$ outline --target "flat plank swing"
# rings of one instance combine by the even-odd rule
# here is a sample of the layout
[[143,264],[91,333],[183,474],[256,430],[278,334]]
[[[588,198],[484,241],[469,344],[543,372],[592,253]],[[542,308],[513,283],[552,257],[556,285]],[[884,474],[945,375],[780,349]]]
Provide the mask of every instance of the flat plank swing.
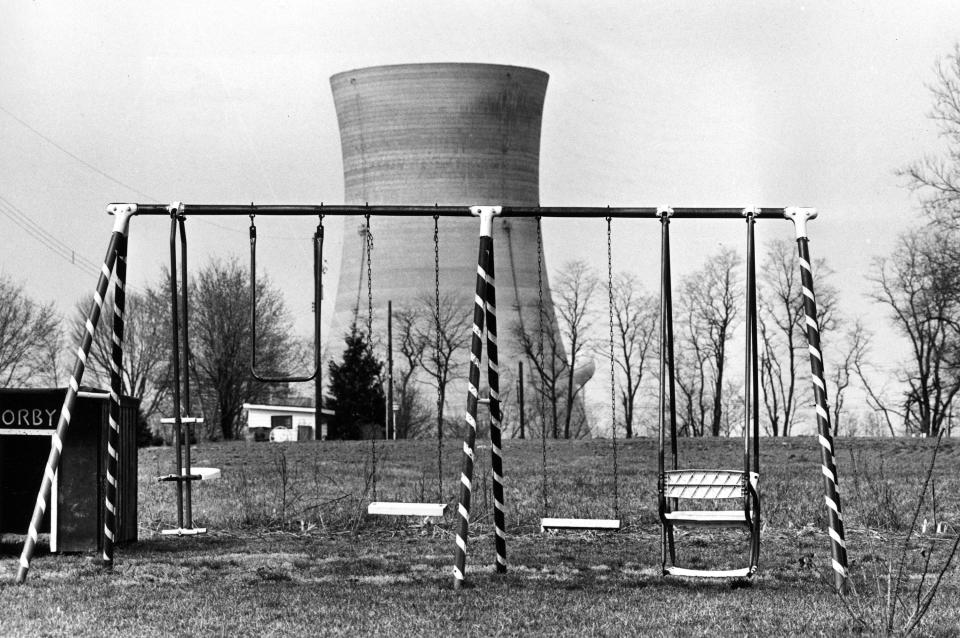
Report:
[[[433,518],[443,518],[448,507],[446,503],[374,501],[368,504],[367,515],[384,516]],[[368,316],[367,321],[368,335],[372,333],[372,281],[371,272],[372,236],[370,224],[370,215],[366,213],[364,225],[359,229],[362,238],[361,261],[365,262],[368,274],[367,281]],[[436,295],[434,314],[436,333],[437,352],[441,349],[442,329],[440,324],[439,271],[439,216],[435,214],[433,241],[435,262],[434,274]],[[388,406],[392,406],[393,401],[392,350],[392,300],[388,302]],[[438,435],[437,463],[438,479],[438,497],[442,499],[443,492],[442,467],[442,442]],[[438,386],[438,428],[442,427],[443,420],[442,405]],[[354,324],[356,324],[359,304],[354,308]],[[392,414],[388,408],[387,419],[391,418]]]
[[373,515],[400,516],[431,517],[443,517],[448,505],[440,503],[398,502],[376,501],[368,505],[367,513]]
[[[619,508],[616,418],[616,409],[614,359],[613,306],[612,239],[611,217],[606,217],[607,247],[607,286],[608,294],[610,366],[611,384],[611,422],[613,465],[613,509],[619,515]],[[571,518],[543,517],[540,521],[541,533],[549,530],[560,531],[620,531],[622,521],[618,518]],[[538,218],[537,229],[538,284],[540,290],[538,306],[540,340],[543,340],[542,271],[543,252],[542,229]],[[541,433],[542,455],[544,460],[543,477],[544,511],[547,507],[546,446],[545,419]],[[543,354],[544,350],[542,342],[539,349],[540,361],[535,363],[540,370],[544,369]]]
[[576,518],[542,518],[540,523],[541,531],[566,529],[571,530],[615,531],[618,531],[621,527],[621,521],[618,519],[598,519]]

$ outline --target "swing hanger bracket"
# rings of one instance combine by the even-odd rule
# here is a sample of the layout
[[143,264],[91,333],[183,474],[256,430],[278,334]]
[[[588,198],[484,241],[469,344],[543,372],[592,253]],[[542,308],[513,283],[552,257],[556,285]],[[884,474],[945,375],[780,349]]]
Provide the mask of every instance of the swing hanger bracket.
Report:
[[481,223],[481,227],[480,232],[481,236],[492,236],[492,221],[493,217],[502,214],[502,206],[478,206],[470,207],[471,215],[480,217]]
[[673,208],[669,206],[657,206],[657,216],[661,218],[668,218],[673,216],[674,212]]
[[807,238],[806,227],[806,222],[817,218],[818,212],[816,208],[806,207],[788,207],[784,209],[784,218],[791,220],[794,224],[796,232],[796,239]]
[[136,203],[118,203],[107,206],[107,213],[115,217],[114,227],[113,231],[118,232],[124,235],[128,235],[129,225],[129,221],[131,217],[137,214],[138,206]]

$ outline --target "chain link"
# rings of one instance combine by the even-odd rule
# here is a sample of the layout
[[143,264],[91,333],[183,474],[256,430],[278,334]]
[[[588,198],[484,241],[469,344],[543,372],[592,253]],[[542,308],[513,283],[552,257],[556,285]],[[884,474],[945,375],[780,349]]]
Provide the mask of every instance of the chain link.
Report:
[[548,496],[547,457],[546,439],[547,435],[547,425],[545,409],[545,390],[542,386],[544,382],[544,313],[542,268],[543,264],[543,250],[541,217],[536,217],[538,308],[538,330],[539,342],[538,346],[539,372],[541,387],[538,393],[538,401],[540,410],[541,428],[542,476],[542,495],[544,516],[548,516],[549,510]]
[[[433,238],[434,246],[434,261],[435,305],[434,309],[435,317],[436,360],[438,376],[440,372],[440,364],[442,344],[442,329],[440,317],[440,268],[439,245],[439,215],[434,214],[434,224]],[[442,395],[439,381],[437,387],[437,458],[438,480],[438,494],[439,502],[443,502],[442,438],[443,414]]]
[[618,467],[617,440],[615,367],[614,360],[614,302],[612,256],[612,219],[608,216],[606,220],[607,227],[606,231],[607,247],[607,274],[609,331],[611,402],[611,427],[612,437],[614,510],[616,518],[619,518]]
[[370,214],[365,214],[365,239],[367,248],[366,255],[367,285],[367,292],[368,310],[367,325],[368,341],[372,342],[373,303],[372,286],[372,260],[373,240],[370,222]]

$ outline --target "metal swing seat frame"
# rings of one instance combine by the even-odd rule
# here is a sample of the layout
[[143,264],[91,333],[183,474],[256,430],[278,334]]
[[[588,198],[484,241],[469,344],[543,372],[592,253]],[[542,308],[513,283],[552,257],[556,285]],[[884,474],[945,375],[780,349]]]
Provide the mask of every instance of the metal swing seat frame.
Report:
[[[658,514],[661,524],[661,567],[664,575],[710,578],[749,578],[755,574],[759,567],[761,508],[759,485],[759,422],[757,286],[754,229],[757,210],[749,208],[743,211],[747,227],[745,325],[746,338],[742,469],[679,468],[676,395],[669,226],[672,210],[661,210],[661,263],[660,380],[658,428]],[[714,528],[725,527],[742,528],[749,533],[749,562],[746,567],[731,569],[693,569],[677,565],[675,530],[677,526]],[[692,502],[707,503],[728,502],[740,500],[740,508],[695,509],[680,505]],[[671,469],[667,469],[666,437],[670,443]]]

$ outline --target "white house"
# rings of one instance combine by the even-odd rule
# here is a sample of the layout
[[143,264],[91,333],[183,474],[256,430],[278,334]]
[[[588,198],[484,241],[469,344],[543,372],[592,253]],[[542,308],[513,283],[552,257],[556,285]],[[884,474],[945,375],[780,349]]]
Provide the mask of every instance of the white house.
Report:
[[315,411],[313,407],[284,406],[245,403],[242,407],[246,413],[246,439],[257,441],[299,441],[319,439],[323,440],[327,439],[327,422],[334,412],[325,408],[321,410],[321,429],[318,437],[315,422]]

